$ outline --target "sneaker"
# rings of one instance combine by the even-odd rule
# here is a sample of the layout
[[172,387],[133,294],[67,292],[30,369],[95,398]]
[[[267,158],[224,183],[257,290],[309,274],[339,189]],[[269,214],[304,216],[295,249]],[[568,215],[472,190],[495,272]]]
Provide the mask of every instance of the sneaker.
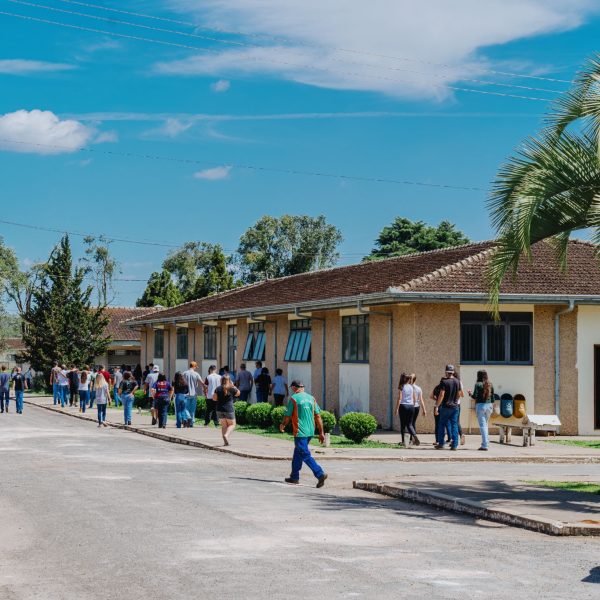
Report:
[[107,423],[105,422],[102,423],[104,427],[107,427]]
[[316,486],[318,488],[324,487],[325,481],[328,477],[328,476],[325,472],[323,475],[318,478],[318,482]]
[[477,450],[482,451],[488,451],[488,449],[489,448],[481,447]]
[[465,435],[463,434],[461,434],[460,439],[460,445],[465,445],[466,441]]
[[450,450],[453,451],[457,451],[457,447],[450,447]]
[[414,446],[420,446],[420,441],[417,436],[414,436],[412,442]]
[[289,477],[287,478],[285,478],[285,482],[291,484],[299,484],[299,480],[293,479]]
[[152,419],[152,423],[151,423],[153,426],[157,424],[157,419],[153,417]]
[[444,446],[443,445],[435,444],[434,447],[434,449],[439,450],[443,450],[444,448]]
[[131,426],[132,422],[131,424],[131,421],[128,421],[127,424],[129,426]]

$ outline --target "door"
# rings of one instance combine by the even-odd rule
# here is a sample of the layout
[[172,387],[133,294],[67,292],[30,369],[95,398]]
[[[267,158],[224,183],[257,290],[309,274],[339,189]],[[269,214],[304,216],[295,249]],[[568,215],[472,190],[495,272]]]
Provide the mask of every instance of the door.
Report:
[[594,348],[594,429],[600,429],[600,345],[595,345]]

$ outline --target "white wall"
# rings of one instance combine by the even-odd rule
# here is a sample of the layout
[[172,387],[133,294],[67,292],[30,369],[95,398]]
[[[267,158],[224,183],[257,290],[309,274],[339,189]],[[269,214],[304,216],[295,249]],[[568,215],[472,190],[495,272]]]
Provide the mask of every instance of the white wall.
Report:
[[600,435],[600,430],[594,428],[594,345],[600,345],[600,307],[592,306],[578,306],[577,327],[577,358],[578,380],[578,435]]
[[311,393],[312,381],[311,377],[312,367],[310,362],[288,362],[287,366],[288,373],[287,377],[288,385],[294,380],[299,380],[303,382],[308,393]]
[[183,372],[187,370],[189,366],[189,362],[188,359],[176,359],[175,370]]
[[474,414],[474,401],[468,397],[467,390],[472,390],[476,381],[477,370],[486,370],[496,393],[500,396],[504,393],[525,395],[526,401],[526,409],[528,413],[535,414],[534,390],[534,366],[504,365],[460,365],[460,376],[466,396],[462,399],[461,422],[462,427],[469,427],[469,407],[472,411],[470,424],[471,428],[477,428],[477,420]]
[[340,415],[350,412],[369,412],[369,364],[340,363],[339,368],[339,397]]

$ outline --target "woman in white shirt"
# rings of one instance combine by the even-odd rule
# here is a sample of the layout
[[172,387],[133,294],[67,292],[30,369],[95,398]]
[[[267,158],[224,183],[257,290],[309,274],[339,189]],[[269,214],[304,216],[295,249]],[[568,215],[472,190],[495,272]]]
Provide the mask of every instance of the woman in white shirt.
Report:
[[396,411],[400,417],[401,434],[402,438],[401,447],[406,447],[405,440],[406,430],[411,435],[414,445],[419,446],[420,444],[413,425],[413,419],[415,407],[415,398],[414,389],[412,385],[410,376],[403,372],[400,377],[399,390],[396,406]]
[[425,403],[423,401],[423,397],[422,390],[416,383],[417,377],[414,373],[410,375],[410,382],[413,387],[414,394],[415,400],[415,406],[412,423],[413,427],[416,432],[416,422],[420,412],[421,408],[425,417],[427,414]]
[[78,392],[80,405],[79,412],[85,413],[89,399],[90,395],[90,375],[89,366],[86,365],[83,370],[80,371],[79,376]]
[[106,421],[106,411],[109,398],[109,386],[104,377],[101,373],[98,373],[95,380],[96,402],[98,417],[98,427],[102,426],[107,427]]

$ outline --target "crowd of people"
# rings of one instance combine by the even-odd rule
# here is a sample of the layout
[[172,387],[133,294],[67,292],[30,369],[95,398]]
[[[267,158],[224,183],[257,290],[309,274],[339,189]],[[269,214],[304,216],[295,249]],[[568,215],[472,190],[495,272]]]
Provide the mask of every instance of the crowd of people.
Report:
[[[448,443],[451,450],[457,450],[459,444],[464,445],[465,439],[460,421],[461,401],[465,394],[462,382],[454,366],[449,364],[445,368],[445,373],[433,390],[429,398],[434,401],[433,411],[435,426],[435,438],[434,447],[439,450],[443,449]],[[426,407],[423,397],[422,389],[416,384],[417,378],[416,374],[401,373],[395,412],[399,415],[401,438],[400,445],[404,447],[421,445],[416,430],[416,422],[421,411],[427,415]],[[487,451],[489,446],[488,422],[493,412],[494,389],[485,369],[477,372],[477,380],[472,391],[468,390],[468,394],[475,402],[475,409],[482,440],[479,451]],[[405,445],[407,431],[409,435],[409,446]]]
[[17,414],[22,414],[24,402],[24,390],[31,388],[31,382],[22,371],[21,367],[18,366],[13,368],[10,373],[5,365],[0,366],[0,413],[9,413],[10,399],[10,393],[11,387],[14,391],[15,397],[15,410]]

